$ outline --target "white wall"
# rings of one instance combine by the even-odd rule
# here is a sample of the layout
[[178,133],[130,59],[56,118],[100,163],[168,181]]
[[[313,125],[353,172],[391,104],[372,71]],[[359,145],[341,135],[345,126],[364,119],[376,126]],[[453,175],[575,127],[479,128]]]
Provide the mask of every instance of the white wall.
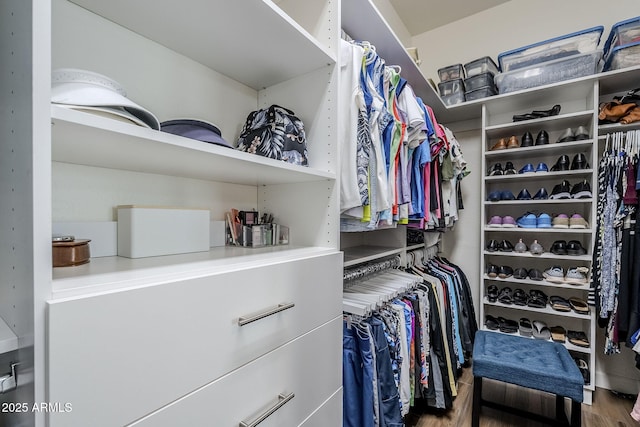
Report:
[[[499,53],[558,36],[600,25],[605,26],[600,47],[604,45],[612,25],[620,21],[640,15],[640,2],[636,0],[613,0],[606,3],[594,0],[541,0],[535,1],[513,0],[504,4],[414,37],[409,45],[418,47],[422,61],[421,69],[424,75],[438,82],[437,69],[449,65],[468,62],[483,56],[491,56],[496,62]],[[478,228],[478,220],[481,209],[480,191],[481,163],[480,130],[456,134],[462,145],[464,155],[473,174],[462,182],[466,210],[460,212],[460,220],[455,229],[444,236],[444,250],[451,260],[461,266],[469,277],[477,307],[481,274],[478,260],[480,255],[480,232]],[[640,391],[640,371],[634,367],[634,352],[624,347],[619,355],[602,355],[604,342],[602,330],[598,330],[595,349],[597,356],[595,377],[597,386],[634,394]]]
[[391,4],[388,0],[372,0],[373,3],[378,9],[398,38],[405,47],[412,47],[412,42],[411,35]]
[[604,3],[596,0],[540,0],[536,1],[512,0],[506,3],[414,37],[409,45],[418,47],[422,63],[420,68],[426,77],[438,81],[437,69],[450,65],[469,62],[484,56],[491,56],[497,64],[497,57],[500,53],[573,32],[600,25],[605,26],[601,43],[603,47],[612,25],[620,21],[640,15],[640,2],[636,0],[612,0]]

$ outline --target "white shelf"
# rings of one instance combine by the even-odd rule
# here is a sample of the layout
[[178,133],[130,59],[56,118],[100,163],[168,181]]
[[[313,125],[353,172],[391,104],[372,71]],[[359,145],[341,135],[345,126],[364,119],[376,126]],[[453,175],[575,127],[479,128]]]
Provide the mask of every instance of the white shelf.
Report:
[[545,308],[536,308],[527,306],[523,306],[512,304],[505,304],[498,302],[489,302],[485,297],[484,304],[490,306],[500,307],[513,310],[531,312],[562,317],[578,318],[584,320],[592,320],[589,314],[587,315],[579,314],[572,311],[568,312],[563,312],[552,309],[548,304]]
[[406,247],[406,251],[411,251],[419,249],[421,249],[425,248],[425,244],[423,243],[419,244],[409,245]]
[[590,291],[590,286],[588,283],[583,285],[577,285],[565,283],[555,283],[549,282],[545,280],[539,281],[528,279],[516,279],[512,277],[507,278],[503,279],[498,277],[494,278],[484,275],[484,280],[489,281],[493,281],[507,283],[523,284],[527,285],[542,286],[553,288],[557,288],[572,289],[583,291]]
[[493,136],[503,134],[506,132],[514,132],[518,134],[528,131],[537,131],[544,129],[549,132],[551,131],[565,129],[570,127],[574,128],[578,126],[583,126],[591,120],[593,115],[593,110],[591,110],[562,114],[536,119],[512,122],[494,125],[486,126],[487,135]]
[[[542,180],[564,178],[570,179],[573,177],[591,176],[594,170],[590,168],[589,169],[571,170],[568,171],[540,172],[524,174],[508,175],[488,176],[484,177],[486,182],[507,181],[537,181]],[[547,166],[551,168],[552,164]]]
[[485,227],[483,231],[490,232],[516,232],[533,233],[570,234],[591,234],[591,229],[564,229],[542,228],[522,228],[518,227],[512,228],[501,228],[497,227],[493,228],[489,227]]
[[405,248],[399,248],[365,245],[364,245],[362,246],[357,246],[343,249],[344,255],[344,262],[343,267],[345,268],[371,261],[402,253]]
[[527,252],[523,253],[511,252],[502,252],[498,251],[494,252],[490,252],[485,250],[484,254],[488,256],[499,256],[516,257],[534,259],[568,260],[587,261],[591,261],[592,257],[591,255],[580,255],[576,256],[566,255],[557,255],[549,252],[545,252],[541,254],[537,255]]
[[92,258],[89,263],[73,267],[59,267],[53,269],[52,299],[56,300],[148,286],[172,280],[181,280],[213,274],[219,274],[271,264],[285,262],[337,252],[335,249],[318,247],[293,247],[283,245],[259,248],[225,247],[214,248],[206,252],[132,259],[117,256],[109,257]]
[[634,123],[627,124],[615,123],[611,124],[601,125],[598,128],[598,132],[600,136],[599,139],[604,140],[607,133],[624,132],[638,130],[640,129],[640,122],[632,122]]
[[564,143],[552,143],[528,147],[522,147],[490,151],[488,149],[485,153],[487,159],[495,157],[514,158],[523,158],[524,156],[537,154],[544,155],[553,155],[566,154],[568,151],[574,153],[581,150],[586,150],[590,149],[593,143],[592,139],[587,140],[563,142]]
[[294,165],[252,154],[171,134],[137,126],[55,105],[52,105],[52,160],[61,162],[206,180],[239,184],[258,185],[334,180],[336,173]]
[[508,205],[512,205],[531,204],[535,205],[542,204],[551,204],[549,205],[558,204],[589,204],[593,202],[593,199],[556,199],[550,200],[549,198],[544,200],[514,200],[498,201],[494,202],[490,201],[484,201],[485,206]]
[[12,330],[5,322],[1,317],[0,319],[0,354],[4,354],[18,349],[18,339]]
[[259,90],[307,73],[336,62],[335,57],[304,29],[270,1],[256,0],[233,1],[219,0],[187,0],[159,4],[153,0],[138,0],[134,2],[123,0],[71,0],[76,4],[198,62],[252,88]]

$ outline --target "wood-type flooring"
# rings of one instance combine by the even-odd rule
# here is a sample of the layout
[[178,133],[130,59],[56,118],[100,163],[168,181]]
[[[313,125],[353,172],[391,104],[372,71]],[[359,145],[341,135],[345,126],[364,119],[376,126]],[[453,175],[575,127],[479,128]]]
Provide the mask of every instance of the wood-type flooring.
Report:
[[[634,421],[629,414],[635,402],[635,396],[623,396],[617,395],[606,389],[597,388],[593,396],[593,406],[582,404],[582,427],[640,427],[640,423]],[[406,418],[406,425],[410,427],[464,427],[471,426],[473,387],[473,377],[470,368],[465,368],[458,384],[458,395],[454,401],[452,410],[442,413],[412,411]],[[552,417],[555,410],[555,399],[553,395],[491,380],[483,380],[483,398],[491,400],[547,416]],[[482,407],[480,419],[480,427],[548,427],[547,425],[486,407]]]

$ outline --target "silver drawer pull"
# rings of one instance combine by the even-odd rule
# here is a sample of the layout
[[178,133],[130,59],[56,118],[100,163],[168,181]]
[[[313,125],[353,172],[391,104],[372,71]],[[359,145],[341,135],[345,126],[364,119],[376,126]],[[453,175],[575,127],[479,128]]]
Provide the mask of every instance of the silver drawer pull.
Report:
[[281,407],[292,399],[294,398],[294,393],[291,393],[287,395],[279,394],[278,398],[278,402],[257,418],[253,422],[242,421],[239,423],[239,427],[255,427],[275,412]]
[[266,310],[266,311],[253,315],[238,318],[238,325],[243,326],[253,322],[272,315],[294,307],[296,305],[293,303],[281,303],[274,307]]

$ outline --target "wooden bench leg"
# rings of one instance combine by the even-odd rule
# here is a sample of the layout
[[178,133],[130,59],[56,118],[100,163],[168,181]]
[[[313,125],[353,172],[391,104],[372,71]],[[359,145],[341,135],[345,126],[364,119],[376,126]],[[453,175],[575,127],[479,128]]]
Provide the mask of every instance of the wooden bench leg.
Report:
[[479,427],[480,410],[482,403],[482,377],[474,377],[473,401],[472,404],[472,427]]
[[571,409],[571,427],[581,427],[581,403],[576,401],[572,400]]

